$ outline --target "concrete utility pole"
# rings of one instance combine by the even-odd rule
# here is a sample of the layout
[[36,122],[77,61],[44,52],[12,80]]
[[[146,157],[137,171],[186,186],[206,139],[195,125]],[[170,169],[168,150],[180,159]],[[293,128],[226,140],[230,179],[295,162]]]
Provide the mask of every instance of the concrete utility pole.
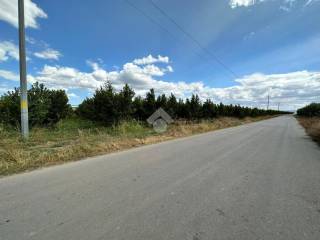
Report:
[[268,99],[267,106],[267,110],[269,110],[269,107],[270,97],[268,93]]
[[23,137],[23,138],[27,139],[29,134],[28,113],[28,108],[27,87],[26,66],[26,61],[25,40],[25,33],[24,12],[24,0],[18,0],[18,4],[19,26],[19,52],[20,74],[20,85],[21,97],[20,101],[21,105],[21,133]]

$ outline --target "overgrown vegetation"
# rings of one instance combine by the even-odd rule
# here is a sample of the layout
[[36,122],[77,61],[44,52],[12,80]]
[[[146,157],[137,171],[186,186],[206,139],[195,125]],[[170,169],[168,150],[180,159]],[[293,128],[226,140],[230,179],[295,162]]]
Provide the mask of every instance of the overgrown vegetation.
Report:
[[[209,99],[202,103],[197,95],[185,100],[177,99],[173,94],[169,96],[163,95],[156,97],[155,92],[152,88],[144,97],[136,96],[133,90],[126,84],[120,92],[115,91],[110,83],[96,90],[92,98],[88,98],[83,101],[74,113],[69,104],[65,91],[47,89],[44,85],[36,83],[28,90],[29,110],[29,118],[32,128],[28,142],[20,138],[19,128],[20,118],[20,97],[19,88],[0,97],[0,175],[6,175],[23,171],[70,161],[129,148],[141,145],[190,135],[264,119],[283,112],[269,110],[253,109],[236,105],[215,104]],[[169,126],[168,131],[162,134],[157,134],[147,125],[145,120],[159,107],[163,108],[175,119],[175,123]]]
[[298,119],[301,125],[305,128],[306,132],[312,139],[320,144],[320,117],[299,117]]
[[54,126],[45,128],[41,127],[34,127],[30,133],[29,141],[21,141],[20,134],[15,128],[6,126],[0,126],[0,176],[7,175],[24,171],[63,163],[76,160],[87,157],[113,152],[138,146],[172,139],[210,131],[265,119],[267,117],[245,118],[241,119],[227,117],[198,122],[182,121],[177,121],[173,124],[169,126],[168,131],[162,134],[157,134],[149,127],[143,123],[135,120],[122,122],[116,125],[110,126],[104,126],[88,120],[80,119],[76,117],[72,117],[60,121]]
[[[43,84],[35,83],[28,91],[28,99],[29,107],[28,105],[29,115],[29,123],[31,127],[38,126],[45,126],[52,125],[63,119],[71,113],[72,111],[71,107],[68,103],[68,98],[64,90],[51,90],[46,88]],[[20,91],[17,87],[12,91],[7,93],[0,97],[0,123],[7,124],[18,127],[20,124]]]
[[305,129],[307,133],[312,139],[320,144],[320,103],[312,103],[302,108],[297,110],[298,119],[300,123]]
[[320,103],[312,103],[304,107],[297,110],[297,114],[298,116],[313,117],[320,117]]

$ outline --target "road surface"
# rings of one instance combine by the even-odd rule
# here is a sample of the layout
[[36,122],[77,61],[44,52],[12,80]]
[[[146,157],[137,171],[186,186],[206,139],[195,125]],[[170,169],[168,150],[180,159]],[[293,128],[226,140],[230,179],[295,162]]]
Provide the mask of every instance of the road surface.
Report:
[[256,239],[285,240],[320,239],[320,148],[305,135],[304,131],[292,116],[284,116],[268,120],[185,138],[147,146],[27,173],[0,179],[0,240],[38,239],[43,240],[94,240],[98,239],[115,240],[215,240],[234,239],[247,240]]

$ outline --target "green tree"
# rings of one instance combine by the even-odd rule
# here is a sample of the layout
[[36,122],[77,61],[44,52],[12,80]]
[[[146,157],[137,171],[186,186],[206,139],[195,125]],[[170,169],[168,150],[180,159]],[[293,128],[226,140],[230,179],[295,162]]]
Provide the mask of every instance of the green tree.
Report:
[[13,125],[15,126],[19,126],[20,122],[20,95],[19,90],[20,89],[16,88],[12,91],[10,91],[3,95],[0,99],[0,122]]
[[178,103],[176,97],[171,93],[168,99],[166,109],[165,109],[172,118],[177,118],[178,116]]
[[150,89],[149,93],[148,91],[144,100],[144,112],[146,115],[145,117],[147,118],[153,114],[156,110],[156,101],[154,89]]
[[201,111],[202,105],[200,99],[198,95],[194,95],[194,93],[191,98],[189,108],[190,114],[190,118],[193,119],[197,119],[201,118]]
[[156,103],[156,107],[157,109],[161,107],[161,108],[166,109],[167,107],[167,98],[165,94],[161,94],[163,95],[159,95],[157,98]]
[[119,122],[120,118],[120,112],[115,103],[116,103],[116,99],[114,89],[111,84],[110,81],[103,86],[96,90],[94,95],[93,98],[93,102],[95,114],[96,119],[94,120],[100,121],[108,125],[111,125]]
[[128,84],[125,84],[125,85],[118,95],[116,94],[114,95],[117,95],[117,101],[115,102],[116,106],[114,107],[118,108],[118,110],[120,113],[120,120],[132,118],[131,117],[133,113],[133,102],[132,100],[135,94],[135,93],[132,88],[130,88]]
[[65,91],[63,90],[52,90],[49,92],[49,96],[50,104],[48,109],[48,113],[46,118],[45,123],[53,124],[58,122],[61,119],[63,119],[72,114],[72,109],[70,104],[68,104],[68,97]]
[[144,111],[144,101],[141,96],[138,96],[134,98],[133,105],[133,118],[137,119],[138,120],[144,120],[146,119],[146,115]]
[[[28,101],[29,123],[31,127],[38,125],[38,126],[47,125],[51,125],[66,117],[71,111],[71,107],[68,103],[68,98],[64,90],[52,90],[48,89],[42,84],[34,83],[28,91]],[[20,125],[20,91],[17,87],[15,90],[7,93],[0,98],[0,121],[8,124],[15,125]]]
[[302,116],[312,117],[317,116],[319,117],[320,115],[320,103],[312,103],[304,107],[297,110],[297,115]]
[[203,103],[202,108],[202,117],[208,119],[213,118],[217,116],[217,112],[215,104],[209,99],[208,99]]

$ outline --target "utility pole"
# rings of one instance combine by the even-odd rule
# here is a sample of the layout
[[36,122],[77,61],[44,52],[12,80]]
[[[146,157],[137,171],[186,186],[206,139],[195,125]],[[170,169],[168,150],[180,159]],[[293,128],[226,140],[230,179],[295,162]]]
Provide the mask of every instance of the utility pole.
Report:
[[21,133],[23,138],[27,139],[29,134],[28,112],[28,102],[27,93],[26,60],[25,40],[25,36],[24,5],[24,0],[18,0],[18,4],[19,26],[19,54],[20,76],[20,91],[21,97],[20,97],[21,119]]
[[278,104],[278,112],[280,109],[280,101]]
[[267,110],[269,110],[269,107],[270,97],[268,92],[268,97],[267,106]]

